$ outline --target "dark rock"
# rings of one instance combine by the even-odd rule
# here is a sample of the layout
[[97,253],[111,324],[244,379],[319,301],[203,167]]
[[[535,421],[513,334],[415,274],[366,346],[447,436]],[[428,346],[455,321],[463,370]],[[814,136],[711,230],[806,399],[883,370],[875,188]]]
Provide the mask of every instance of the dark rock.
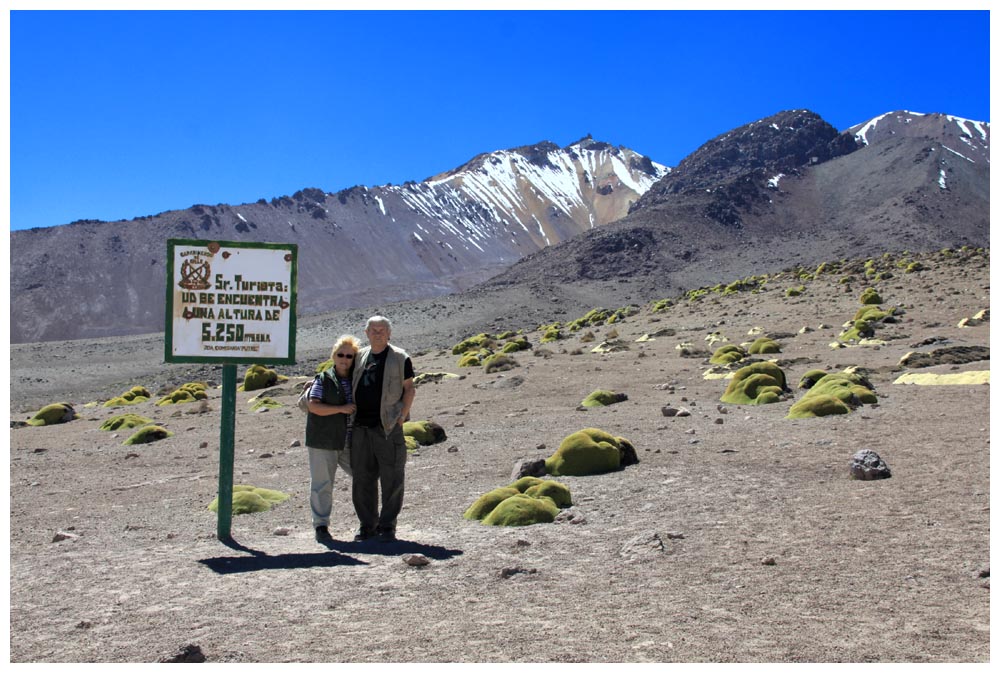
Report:
[[864,449],[856,453],[852,458],[850,466],[850,472],[853,479],[862,480],[871,480],[889,478],[892,476],[889,468],[877,453],[869,449]]
[[199,645],[194,644],[185,644],[178,651],[171,655],[162,658],[156,663],[203,663],[207,660]]
[[524,459],[515,462],[511,475],[511,479],[516,480],[526,476],[541,477],[547,474],[547,471],[544,459]]

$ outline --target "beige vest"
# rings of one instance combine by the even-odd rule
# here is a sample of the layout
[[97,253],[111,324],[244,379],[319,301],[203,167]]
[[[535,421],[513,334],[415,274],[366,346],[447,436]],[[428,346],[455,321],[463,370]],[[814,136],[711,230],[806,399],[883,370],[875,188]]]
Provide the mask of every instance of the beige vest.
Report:
[[[404,351],[390,344],[386,347],[389,352],[384,366],[382,392],[380,404],[380,419],[387,438],[391,432],[402,411],[403,381],[405,365],[408,354]],[[359,350],[359,357],[355,367],[353,378],[353,391],[355,399],[359,382],[371,352],[371,346]]]

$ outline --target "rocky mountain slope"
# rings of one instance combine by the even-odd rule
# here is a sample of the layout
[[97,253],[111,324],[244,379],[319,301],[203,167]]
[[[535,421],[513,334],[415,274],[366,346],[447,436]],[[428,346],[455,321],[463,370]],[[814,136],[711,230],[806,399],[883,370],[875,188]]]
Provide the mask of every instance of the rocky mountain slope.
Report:
[[239,205],[203,205],[120,222],[79,221],[64,226],[11,232],[11,338],[13,343],[148,333],[163,330],[166,239],[175,238],[289,242],[299,245],[299,313],[304,314],[389,301],[435,296],[469,287],[495,274],[524,255],[622,217],[634,201],[670,169],[630,150],[586,137],[563,148],[548,142],[480,155],[451,172],[399,186],[355,187],[334,194],[308,188],[291,195]]
[[537,287],[571,284],[581,280],[605,282],[603,287],[588,283],[589,302],[613,303],[629,296],[650,297],[752,274],[762,268],[778,268],[867,255],[874,249],[930,251],[952,246],[989,246],[989,124],[945,115],[892,112],[839,133],[812,112],[794,109],[757,121],[712,139],[688,157],[637,201],[624,219],[556,247],[530,255],[487,283],[492,287],[524,283]]

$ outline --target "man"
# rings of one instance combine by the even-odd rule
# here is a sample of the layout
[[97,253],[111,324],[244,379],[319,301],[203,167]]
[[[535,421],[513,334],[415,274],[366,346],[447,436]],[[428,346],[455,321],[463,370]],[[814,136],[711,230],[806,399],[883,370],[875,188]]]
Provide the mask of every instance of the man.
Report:
[[[374,536],[383,541],[395,540],[396,520],[401,509],[404,489],[404,471],[407,455],[402,425],[408,418],[415,394],[412,363],[406,352],[390,344],[391,324],[386,317],[374,316],[367,320],[365,332],[370,345],[358,353],[353,376],[353,398],[356,405],[356,414],[353,422],[350,463],[353,474],[352,500],[361,525],[354,540],[365,540]],[[381,485],[381,513],[378,506],[378,491]]]

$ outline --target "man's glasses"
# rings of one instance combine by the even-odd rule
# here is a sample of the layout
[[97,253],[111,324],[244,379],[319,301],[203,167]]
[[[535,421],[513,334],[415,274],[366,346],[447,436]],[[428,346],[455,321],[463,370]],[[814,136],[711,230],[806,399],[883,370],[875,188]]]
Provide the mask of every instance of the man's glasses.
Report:
[[352,359],[354,358],[354,354],[348,353],[336,353],[336,357],[344,358],[348,359]]

